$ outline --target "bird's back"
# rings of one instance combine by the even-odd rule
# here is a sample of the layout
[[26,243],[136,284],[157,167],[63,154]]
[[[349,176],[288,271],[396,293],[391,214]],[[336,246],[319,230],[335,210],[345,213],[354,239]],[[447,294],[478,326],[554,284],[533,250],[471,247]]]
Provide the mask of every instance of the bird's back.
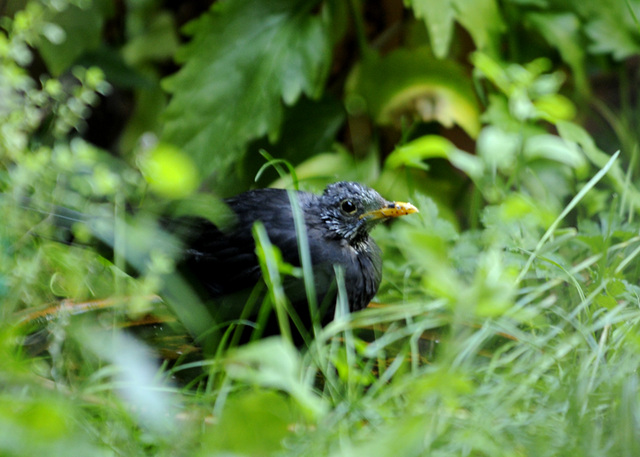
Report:
[[[279,248],[285,261],[295,266],[302,266],[288,191],[279,189],[257,189],[225,201],[236,217],[225,229],[216,227],[213,223],[202,220],[189,221],[193,229],[191,238],[187,240],[188,249],[183,264],[191,275],[202,285],[212,299],[254,287],[260,281],[261,273],[256,255],[252,228],[256,221],[262,222],[272,243]],[[334,265],[340,265],[344,271],[347,294],[351,311],[364,308],[376,293],[381,279],[381,263],[379,250],[371,238],[367,240],[368,249],[358,253],[348,245],[345,240],[329,236],[318,211],[319,199],[316,195],[304,192],[295,192],[304,216],[314,274],[317,302],[326,304],[325,321],[332,317],[336,291]],[[287,278],[285,283],[288,295],[297,311],[308,308],[304,285],[300,279]]]

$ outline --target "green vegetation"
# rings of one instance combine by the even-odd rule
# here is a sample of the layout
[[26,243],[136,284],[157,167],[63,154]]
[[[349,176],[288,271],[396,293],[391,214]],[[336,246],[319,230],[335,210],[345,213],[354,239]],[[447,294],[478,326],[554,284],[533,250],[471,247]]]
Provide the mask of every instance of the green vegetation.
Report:
[[[0,6],[0,456],[42,456],[294,456],[640,456],[640,242],[638,173],[640,0],[554,0],[239,0],[164,2],[149,0],[9,0]],[[214,324],[174,265],[180,246],[158,224],[157,216],[171,211],[223,220],[226,211],[219,199],[258,185],[316,190],[336,180],[356,180],[376,188],[385,198],[413,202],[421,212],[373,232],[384,253],[384,280],[374,305],[350,316],[340,299],[335,321],[316,332],[307,347],[292,346],[279,275],[306,273],[283,264],[257,225],[260,254],[284,335],[239,346],[234,324],[216,347],[188,336],[210,332]],[[93,240],[110,247],[114,255],[106,257]],[[73,223],[78,213],[87,215],[84,223]]]

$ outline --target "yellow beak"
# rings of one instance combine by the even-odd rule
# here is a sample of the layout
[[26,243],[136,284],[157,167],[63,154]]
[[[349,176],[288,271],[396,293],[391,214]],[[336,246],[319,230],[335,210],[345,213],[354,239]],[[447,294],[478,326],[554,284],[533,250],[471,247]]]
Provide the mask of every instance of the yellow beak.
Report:
[[363,214],[359,217],[362,219],[364,218],[376,220],[397,217],[419,212],[419,211],[415,206],[410,203],[402,202],[389,202],[386,206]]

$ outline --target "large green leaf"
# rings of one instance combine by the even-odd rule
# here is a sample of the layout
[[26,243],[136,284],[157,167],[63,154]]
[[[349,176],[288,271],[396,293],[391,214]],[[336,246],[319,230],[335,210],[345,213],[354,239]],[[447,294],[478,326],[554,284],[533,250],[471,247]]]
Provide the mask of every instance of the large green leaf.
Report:
[[282,102],[290,106],[304,93],[313,98],[320,96],[330,59],[330,39],[326,23],[312,11],[317,1],[295,0],[227,0],[216,3],[209,12],[187,26],[185,31],[194,38],[178,53],[177,59],[185,64],[178,73],[165,80],[165,88],[174,94],[165,114],[164,141],[175,144],[192,157],[205,176],[219,167],[232,161],[245,147],[249,141],[268,133],[272,140],[278,136],[283,116]]
[[480,127],[478,106],[470,81],[463,68],[453,62],[437,60],[430,56],[427,50],[419,48],[414,50],[400,49],[382,57],[374,55],[364,60],[361,65],[354,70],[347,85],[348,99],[347,103],[357,106],[363,101],[368,111],[380,124],[401,126],[404,119],[416,119],[428,122],[436,121],[449,128],[458,123],[472,138],[478,134]]

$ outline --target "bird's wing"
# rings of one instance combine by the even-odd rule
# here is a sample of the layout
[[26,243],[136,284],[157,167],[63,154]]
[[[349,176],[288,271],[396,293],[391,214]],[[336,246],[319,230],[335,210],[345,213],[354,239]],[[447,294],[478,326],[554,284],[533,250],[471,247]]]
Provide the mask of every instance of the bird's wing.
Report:
[[287,191],[276,189],[261,189],[245,193],[225,201],[237,218],[234,222],[223,230],[206,220],[193,218],[184,224],[189,226],[189,232],[186,237],[187,248],[182,264],[188,271],[187,274],[193,276],[197,282],[203,285],[209,295],[213,297],[224,295],[252,287],[258,282],[261,274],[255,251],[255,243],[252,231],[253,226],[259,219],[265,226],[271,242],[280,248],[286,261],[297,263],[297,246]]

